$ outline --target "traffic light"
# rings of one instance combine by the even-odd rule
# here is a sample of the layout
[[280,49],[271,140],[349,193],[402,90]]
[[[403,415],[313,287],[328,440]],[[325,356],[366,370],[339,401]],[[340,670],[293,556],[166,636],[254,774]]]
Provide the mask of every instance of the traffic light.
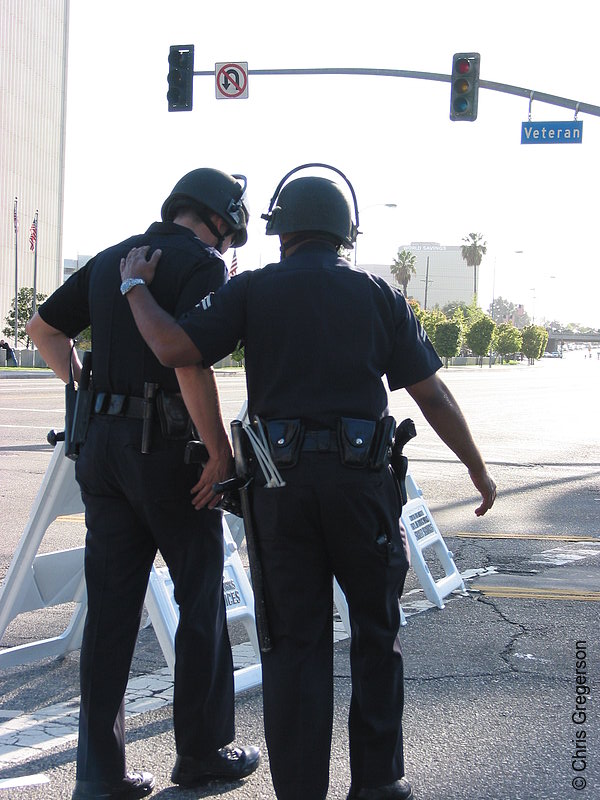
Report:
[[185,111],[192,110],[193,100],[194,45],[185,46],[171,46],[168,61],[169,65],[167,98],[169,111]]
[[479,83],[480,53],[458,53],[453,56],[451,83],[451,94],[450,117],[451,121],[474,121],[477,117]]

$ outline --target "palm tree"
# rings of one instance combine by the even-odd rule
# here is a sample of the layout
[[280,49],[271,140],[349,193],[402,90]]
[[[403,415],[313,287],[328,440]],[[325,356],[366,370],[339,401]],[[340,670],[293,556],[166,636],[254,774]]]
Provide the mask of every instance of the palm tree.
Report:
[[477,295],[477,267],[481,264],[483,256],[487,253],[487,242],[482,241],[484,235],[477,233],[470,233],[462,240],[466,243],[461,246],[461,253],[463,260],[465,260],[468,267],[473,267],[473,288],[474,299]]
[[407,290],[408,284],[411,278],[416,272],[416,256],[411,252],[407,250],[398,251],[397,256],[390,268],[392,275],[398,284],[402,286],[404,296],[407,297]]

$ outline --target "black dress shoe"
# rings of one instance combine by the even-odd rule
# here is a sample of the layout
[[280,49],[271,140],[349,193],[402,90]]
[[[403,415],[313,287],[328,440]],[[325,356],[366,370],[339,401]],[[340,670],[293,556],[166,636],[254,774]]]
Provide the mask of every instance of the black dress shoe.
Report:
[[392,783],[379,787],[362,789],[357,792],[351,790],[347,800],[414,800],[414,796],[410,784],[404,777]]
[[119,784],[113,785],[109,783],[96,781],[76,780],[74,791],[72,795],[72,800],[134,800],[145,797],[151,793],[155,785],[155,778],[151,773],[144,771],[133,771],[128,773]]
[[178,755],[171,777],[172,782],[184,786],[194,786],[201,785],[214,781],[234,781],[246,777],[257,769],[260,759],[260,750],[254,746],[240,748],[233,745],[228,745],[201,759],[188,756]]

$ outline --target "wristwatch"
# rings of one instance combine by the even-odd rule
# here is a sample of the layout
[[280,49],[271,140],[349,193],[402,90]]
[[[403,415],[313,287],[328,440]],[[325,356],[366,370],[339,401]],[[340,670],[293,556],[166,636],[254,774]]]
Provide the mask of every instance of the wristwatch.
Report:
[[121,294],[125,295],[134,287],[138,285],[147,285],[144,279],[140,277],[134,277],[132,278],[128,278],[123,281],[120,287]]

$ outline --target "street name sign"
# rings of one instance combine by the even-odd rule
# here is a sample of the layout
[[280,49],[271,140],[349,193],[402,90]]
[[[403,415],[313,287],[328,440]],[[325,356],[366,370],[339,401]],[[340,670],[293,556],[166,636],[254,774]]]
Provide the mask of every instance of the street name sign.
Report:
[[522,122],[521,139],[521,144],[546,144],[581,143],[583,122],[578,120],[573,121],[551,122]]

